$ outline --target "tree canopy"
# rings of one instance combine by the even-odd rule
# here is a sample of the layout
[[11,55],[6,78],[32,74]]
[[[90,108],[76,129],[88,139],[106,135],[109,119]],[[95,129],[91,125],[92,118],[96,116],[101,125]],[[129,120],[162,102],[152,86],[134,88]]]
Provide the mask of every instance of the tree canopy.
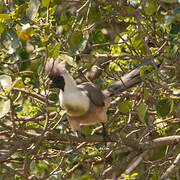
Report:
[[[66,0],[5,0],[1,0],[0,7],[0,176],[0,180],[29,179],[71,179],[75,180],[106,179],[139,179],[164,180],[168,178],[180,179],[180,128],[180,14],[180,2],[176,0]],[[57,90],[50,91],[48,87],[49,80],[45,72],[45,63],[52,58],[64,61],[68,64],[68,70],[77,82],[91,81],[103,90],[142,63],[147,59],[151,60],[151,64],[140,68],[140,75],[142,79],[142,83],[114,97],[107,114],[108,120],[105,125],[109,135],[106,143],[100,134],[102,130],[102,125],[83,126],[81,129],[87,138],[77,138],[72,131],[66,118],[66,111],[60,108]]]

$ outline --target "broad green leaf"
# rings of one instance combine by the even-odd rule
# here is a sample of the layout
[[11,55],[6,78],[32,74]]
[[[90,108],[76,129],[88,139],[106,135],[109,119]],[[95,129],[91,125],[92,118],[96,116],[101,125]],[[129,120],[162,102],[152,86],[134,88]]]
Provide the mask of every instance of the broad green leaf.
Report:
[[72,57],[65,54],[60,54],[59,57],[60,59],[65,61],[70,65],[74,67],[76,67],[77,66],[73,58]]
[[77,53],[81,52],[86,48],[89,36],[89,35],[88,33],[84,33],[82,38],[82,33],[78,32],[74,32],[72,35],[71,40],[72,43],[70,43],[71,45],[71,52],[76,53],[74,54],[79,54]]
[[145,71],[144,67],[141,67],[140,70],[140,76],[144,81],[145,75]]
[[10,88],[12,81],[11,77],[7,75],[0,75],[0,90],[1,88],[1,87],[6,88]]
[[156,119],[154,122],[154,127],[158,134],[161,135],[165,135],[167,128],[168,130],[167,122],[165,122],[161,119]]
[[173,22],[174,18],[174,16],[167,16],[166,19],[166,27],[167,27]]
[[143,45],[142,40],[140,34],[139,33],[137,34],[133,37],[133,42],[132,42],[134,47],[136,50],[140,50],[144,53],[146,54],[146,50],[144,44]]
[[174,3],[178,2],[178,0],[159,0],[166,3]]
[[35,160],[32,160],[30,164],[30,170],[33,171],[33,169],[34,169],[36,165]]
[[22,27],[22,31],[19,33],[19,37],[24,40],[28,40],[34,33],[34,29],[33,28],[28,22],[26,25],[25,23]]
[[146,114],[148,109],[148,105],[144,103],[142,103],[136,108],[138,109],[136,109],[140,120],[143,122],[146,122],[146,118],[145,120],[146,117]]
[[47,107],[47,110],[52,111],[57,111],[59,109],[56,107]]
[[134,12],[135,10],[135,8],[131,6],[125,6],[126,11],[130,13]]
[[1,22],[0,23],[0,34],[2,34],[5,30],[7,27],[7,25]]
[[6,47],[7,50],[8,48],[8,53],[11,54],[13,54],[17,49],[21,48],[21,44],[15,31],[12,30],[14,29],[9,29],[9,30],[4,32],[1,36],[1,40],[0,38],[2,44]]
[[140,75],[143,80],[145,79],[145,75],[151,72],[152,70],[152,66],[150,65],[145,66],[147,65],[140,67]]
[[149,99],[150,95],[148,90],[146,89],[148,88],[144,88],[144,99],[147,100]]
[[65,24],[66,25],[68,21],[68,18],[66,13],[64,12],[62,12],[60,16],[60,18],[61,24]]
[[120,103],[119,102],[118,108],[120,112],[127,113],[132,106],[132,102],[130,100],[126,100],[124,101]]
[[91,134],[91,133],[93,129],[92,127],[84,126],[82,126],[81,129],[82,134],[88,135],[86,134]]
[[[26,12],[26,11],[28,7],[28,2],[26,2],[20,6],[16,7],[16,9],[15,13],[18,18],[21,14],[27,13]],[[11,13],[12,13],[12,12],[11,11]]]
[[89,24],[100,21],[101,19],[101,14],[99,8],[96,6],[92,6],[91,10],[89,14],[88,20]]
[[173,14],[174,14],[179,17],[180,17],[180,7],[177,8],[173,10]]
[[166,27],[167,27],[172,24],[171,34],[174,30],[174,34],[177,34],[180,30],[180,23],[177,22],[180,22],[180,7],[179,7],[175,9],[174,9],[172,13],[172,15],[166,16],[165,19]]
[[138,176],[138,173],[134,173],[130,176],[133,177]]
[[41,1],[42,3],[43,8],[44,7],[48,7],[50,3],[50,0],[43,0]]
[[70,44],[72,44],[72,46],[73,46],[79,43],[83,37],[83,34],[80,32],[73,32],[71,38]]
[[161,119],[156,119],[154,122],[155,125],[156,123],[156,127],[163,128],[167,126],[167,123],[165,122]]
[[178,96],[179,98],[180,94],[180,88],[174,88],[172,89],[173,93],[174,96]]
[[10,106],[10,100],[8,99],[9,100],[0,99],[0,118],[7,114],[9,112]]
[[155,0],[147,0],[145,5],[144,10],[147,15],[151,15],[155,13],[157,11],[158,5],[157,1]]
[[60,42],[56,44],[53,50],[52,57],[52,58],[56,59],[58,56],[60,51],[61,43]]
[[[9,112],[10,106],[10,100],[8,99],[5,100],[5,99],[0,98],[0,118],[7,114]],[[0,75],[0,90],[1,92],[1,88],[6,88],[4,89],[9,88],[10,88],[12,81],[11,77],[7,75]]]
[[163,117],[166,116],[171,113],[174,105],[173,101],[166,98],[167,99],[161,99],[156,105],[156,110],[158,114],[159,115]]
[[90,180],[91,178],[90,174],[85,174],[81,176],[80,180]]
[[26,14],[30,20],[33,20],[36,16],[39,9],[39,4],[40,6],[39,0],[30,0],[28,5],[28,9],[26,10]]
[[5,20],[10,19],[10,14],[0,14],[0,20]]
[[88,41],[85,39],[83,39],[79,44],[77,50],[77,51],[82,52],[86,47]]
[[76,158],[77,160],[78,154],[79,153],[74,153],[70,155],[68,159],[70,162],[74,161]]

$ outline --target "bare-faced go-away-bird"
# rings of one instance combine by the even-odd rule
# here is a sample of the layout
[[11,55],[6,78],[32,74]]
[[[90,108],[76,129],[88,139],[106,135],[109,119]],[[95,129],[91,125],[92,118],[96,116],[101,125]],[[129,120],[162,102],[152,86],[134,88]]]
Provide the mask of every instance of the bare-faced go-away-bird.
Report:
[[[116,94],[124,91],[136,85],[142,81],[140,75],[140,67],[151,63],[149,60],[133,70],[122,77],[120,81],[118,81],[114,84],[110,85],[108,88],[103,91],[96,87],[93,83],[89,82],[85,82],[81,84],[77,85],[76,82],[70,74],[66,69],[64,64],[58,62],[58,61],[51,59],[46,64],[45,70],[50,79],[49,88],[56,88],[60,89],[59,98],[61,108],[65,109],[67,114],[67,118],[73,131],[80,135],[80,125],[91,125],[100,122],[104,123],[107,119],[107,111],[111,101],[111,97]],[[103,124],[103,130],[105,130]]]

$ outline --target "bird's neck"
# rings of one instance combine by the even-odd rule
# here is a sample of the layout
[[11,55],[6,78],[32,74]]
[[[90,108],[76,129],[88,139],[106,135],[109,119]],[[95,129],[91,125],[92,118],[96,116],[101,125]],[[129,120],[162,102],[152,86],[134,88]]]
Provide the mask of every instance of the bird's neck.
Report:
[[65,109],[67,110],[67,114],[71,116],[80,116],[84,114],[88,111],[90,105],[90,101],[86,94],[80,90],[77,86],[75,80],[69,75],[71,74],[65,74],[64,76],[65,84],[64,91],[62,90],[60,90],[59,98],[60,100],[60,106]]
[[69,73],[68,73],[64,75],[65,84],[64,91],[65,92],[73,91],[76,92],[78,90],[77,85],[75,81]]

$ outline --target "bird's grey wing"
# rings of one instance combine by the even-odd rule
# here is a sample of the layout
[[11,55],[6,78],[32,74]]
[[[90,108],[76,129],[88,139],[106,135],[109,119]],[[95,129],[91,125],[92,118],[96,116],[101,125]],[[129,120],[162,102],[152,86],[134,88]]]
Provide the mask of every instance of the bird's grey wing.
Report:
[[105,97],[104,96],[100,89],[98,89],[93,83],[85,82],[87,83],[83,83],[77,86],[81,91],[85,92],[88,97],[89,97],[93,104],[97,105],[98,106],[103,106],[105,105],[104,100]]

